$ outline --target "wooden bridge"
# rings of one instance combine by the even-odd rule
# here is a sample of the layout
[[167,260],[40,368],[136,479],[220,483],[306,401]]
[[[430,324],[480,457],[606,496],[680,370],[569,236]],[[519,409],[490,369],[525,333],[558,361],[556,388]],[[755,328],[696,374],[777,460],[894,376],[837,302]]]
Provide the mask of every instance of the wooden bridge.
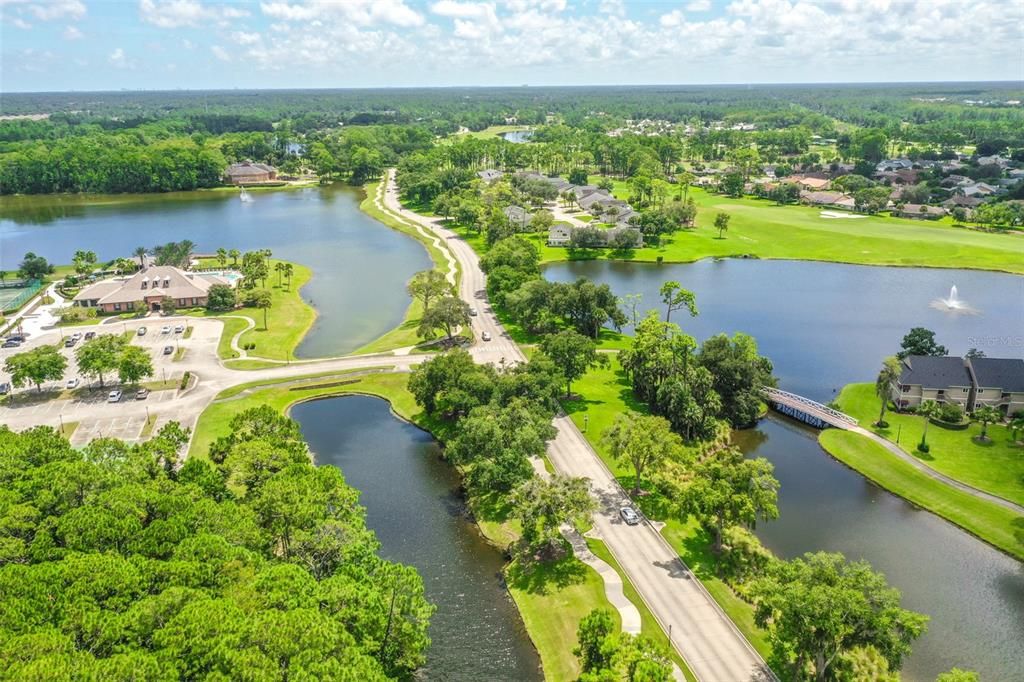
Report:
[[796,394],[770,387],[764,387],[763,392],[766,399],[772,408],[786,415],[820,429],[832,427],[848,430],[857,427],[858,423],[856,419],[839,411],[817,402]]

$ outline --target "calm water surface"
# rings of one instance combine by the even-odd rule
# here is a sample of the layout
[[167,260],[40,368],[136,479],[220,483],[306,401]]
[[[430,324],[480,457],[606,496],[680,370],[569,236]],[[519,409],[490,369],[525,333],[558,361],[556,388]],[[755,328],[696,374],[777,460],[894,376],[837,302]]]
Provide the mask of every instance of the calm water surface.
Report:
[[520,130],[518,131],[512,131],[501,134],[501,137],[510,142],[515,143],[522,143],[529,142],[532,135],[532,131],[526,130]]
[[[903,334],[914,325],[936,330],[939,341],[956,354],[977,346],[991,356],[1024,357],[1024,278],[1004,274],[951,270],[886,268],[785,261],[726,260],[662,266],[594,261],[548,265],[544,273],[550,280],[569,281],[581,276],[610,285],[617,295],[642,293],[645,308],[663,310],[657,290],[665,280],[676,280],[696,293],[700,316],[693,319],[675,313],[674,319],[700,340],[721,331],[750,333],[774,363],[781,387],[819,400],[830,401],[836,389],[851,381],[872,381],[883,357],[897,351]],[[817,443],[817,432],[773,415],[756,428],[737,435],[743,451],[771,459],[780,482],[780,519],[758,526],[758,536],[780,556],[791,557],[818,550],[839,551],[853,559],[865,558],[903,592],[905,606],[932,616],[928,634],[916,642],[904,669],[904,679],[923,682],[956,665],[980,671],[983,680],[1023,680],[1024,667],[1024,566],[946,522],[881,489],[827,455]],[[932,300],[946,295],[955,283],[961,298],[979,311],[974,315],[954,316],[931,307]]]
[[342,354],[359,348],[400,323],[409,302],[403,283],[416,271],[430,267],[430,258],[418,242],[390,229],[358,210],[362,190],[341,185],[300,189],[250,193],[252,202],[243,202],[233,193],[199,192],[90,198],[87,202],[77,197],[17,197],[0,199],[0,269],[14,269],[26,252],[32,251],[56,263],[69,263],[76,249],[92,249],[101,260],[130,255],[136,247],[190,239],[202,254],[221,248],[244,250],[270,248],[275,256],[307,265],[315,272],[312,280],[302,289],[302,296],[316,307],[319,318],[296,352],[300,357],[318,357]]
[[479,680],[540,681],[539,659],[523,627],[517,611],[501,582],[502,554],[480,536],[478,529],[466,516],[457,472],[440,458],[439,446],[429,434],[392,416],[385,400],[357,396],[322,400],[295,405],[290,415],[300,423],[318,464],[340,467],[348,483],[361,491],[361,503],[367,508],[367,521],[382,543],[384,557],[415,566],[424,578],[427,596],[438,608],[429,627],[432,640],[425,672],[426,679],[474,682]]

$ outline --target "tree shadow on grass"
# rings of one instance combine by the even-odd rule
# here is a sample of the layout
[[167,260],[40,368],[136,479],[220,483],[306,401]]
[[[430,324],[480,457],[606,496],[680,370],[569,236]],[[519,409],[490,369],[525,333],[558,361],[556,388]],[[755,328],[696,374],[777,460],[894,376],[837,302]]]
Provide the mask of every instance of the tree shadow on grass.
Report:
[[583,583],[586,578],[586,566],[570,553],[563,557],[550,561],[538,561],[520,558],[511,563],[506,573],[506,579],[509,586],[527,593],[537,595],[546,595],[552,591]]
[[470,508],[473,515],[477,520],[496,523],[503,523],[509,519],[512,508],[507,495],[503,495],[496,492],[490,492],[485,494],[475,496],[471,499]]
[[1018,517],[1011,522],[1013,530],[1014,537],[1022,548],[1024,548],[1024,517]]

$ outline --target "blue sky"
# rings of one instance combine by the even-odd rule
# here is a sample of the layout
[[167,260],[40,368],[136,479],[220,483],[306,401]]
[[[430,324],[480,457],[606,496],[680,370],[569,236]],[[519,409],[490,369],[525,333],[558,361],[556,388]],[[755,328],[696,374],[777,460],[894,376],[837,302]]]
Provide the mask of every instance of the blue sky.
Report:
[[0,91],[211,88],[252,88],[563,84],[734,83],[878,81],[1024,80],[1024,3],[1020,0],[673,0],[638,2],[605,0],[277,0],[226,2],[191,0],[0,0]]

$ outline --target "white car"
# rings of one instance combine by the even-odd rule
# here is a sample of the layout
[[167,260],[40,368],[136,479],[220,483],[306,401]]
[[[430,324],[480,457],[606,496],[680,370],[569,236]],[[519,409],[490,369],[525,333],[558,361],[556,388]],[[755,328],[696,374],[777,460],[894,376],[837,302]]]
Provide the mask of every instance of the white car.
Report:
[[147,331],[146,327],[143,326],[138,328],[137,333],[138,336],[142,336],[146,335]]
[[472,316],[477,316],[478,312],[477,308],[473,307],[472,306],[469,310],[469,315]]
[[80,382],[78,378],[71,378],[66,381],[66,389],[76,389]]
[[628,525],[636,525],[640,523],[641,519],[636,510],[629,506],[620,508],[620,515],[625,523]]
[[174,327],[174,332],[177,333],[183,333],[185,329],[185,325],[179,324]]
[[161,328],[161,334],[170,334],[171,332],[171,327],[166,325]]
[[481,336],[482,340],[486,342],[491,341],[491,336],[489,332],[484,330],[481,334]]
[[77,340],[81,340],[83,336],[83,332],[74,332],[71,337]]
[[117,403],[121,401],[122,395],[122,390],[112,390],[108,395],[107,403]]

